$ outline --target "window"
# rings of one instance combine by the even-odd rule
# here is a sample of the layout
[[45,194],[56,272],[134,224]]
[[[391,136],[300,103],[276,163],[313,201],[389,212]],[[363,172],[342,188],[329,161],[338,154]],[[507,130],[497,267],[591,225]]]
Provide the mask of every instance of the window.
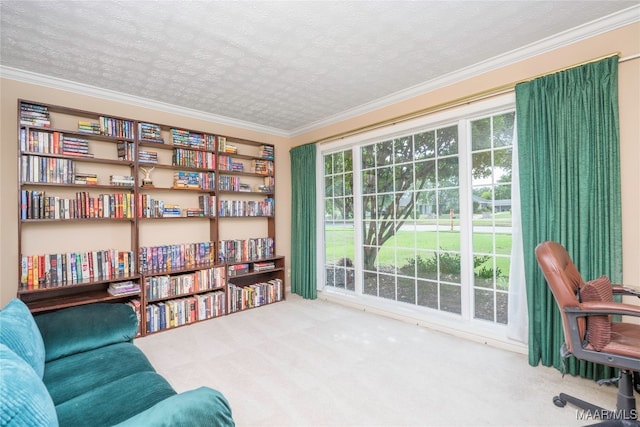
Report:
[[354,255],[354,208],[353,185],[353,163],[351,149],[324,156],[324,195],[325,217],[324,221],[325,261],[325,282],[327,286],[354,291],[354,267],[353,263]]
[[460,246],[459,231],[453,231],[453,223],[459,215],[458,131],[457,125],[418,133],[361,147],[362,193],[361,201],[363,208],[362,228],[363,250],[363,292],[367,294],[456,313],[460,314]]
[[474,314],[476,318],[507,324],[509,275],[511,247],[511,171],[515,112],[509,112],[477,120],[471,121],[471,137],[473,213],[473,227],[472,231],[474,272]]
[[405,131],[394,129],[394,135],[384,135],[384,129],[362,141],[353,138],[324,151],[321,156],[324,166],[324,285],[329,289],[384,301],[452,314],[464,321],[477,321],[489,325],[507,324],[511,235],[511,197],[513,138],[515,113],[503,105],[481,113],[477,107],[449,114],[448,118],[436,120],[422,119],[423,124],[408,123]]

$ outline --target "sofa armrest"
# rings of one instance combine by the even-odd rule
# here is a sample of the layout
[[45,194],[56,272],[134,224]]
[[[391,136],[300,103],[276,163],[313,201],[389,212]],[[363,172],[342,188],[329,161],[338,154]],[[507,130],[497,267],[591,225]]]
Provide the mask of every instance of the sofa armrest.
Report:
[[118,303],[114,304],[98,303],[89,305],[77,306],[35,316],[35,320],[43,339],[45,347],[45,362],[81,352],[90,350],[116,343],[132,341],[137,332],[138,320],[133,308],[125,304]]
[[230,407],[225,397],[219,392],[207,387],[202,387],[174,395],[160,402],[146,410],[117,425],[117,427],[133,427],[143,425],[157,427],[163,426],[170,427],[187,426],[191,427],[208,426],[231,427],[235,426]]

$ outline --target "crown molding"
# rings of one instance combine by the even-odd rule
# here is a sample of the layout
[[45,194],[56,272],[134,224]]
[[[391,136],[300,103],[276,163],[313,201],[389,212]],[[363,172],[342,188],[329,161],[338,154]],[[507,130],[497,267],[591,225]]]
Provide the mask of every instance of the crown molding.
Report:
[[298,128],[288,130],[271,127],[165,103],[67,80],[0,65],[0,77],[51,88],[104,99],[173,114],[181,115],[230,126],[286,138],[291,138],[365,114],[433,91],[468,79],[592,37],[640,21],[640,4],[617,12],[512,51],[508,52],[437,78],[411,87]]
[[622,27],[640,21],[640,5],[636,5],[618,12],[551,36],[518,49],[508,52],[437,78],[391,94],[302,127],[296,128],[290,132],[290,137],[294,137],[362,115],[433,91],[468,79],[557,49]]
[[191,109],[132,95],[58,78],[0,65],[0,77],[27,83],[103,99],[127,104],[135,106],[188,117],[272,135],[286,138],[290,137],[290,133],[281,129],[261,125],[224,116],[204,112],[199,110]]

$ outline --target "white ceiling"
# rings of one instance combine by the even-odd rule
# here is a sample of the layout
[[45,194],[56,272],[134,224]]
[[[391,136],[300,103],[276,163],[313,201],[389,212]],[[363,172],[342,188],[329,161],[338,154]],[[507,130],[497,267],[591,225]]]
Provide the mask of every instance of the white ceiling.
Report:
[[580,28],[620,16],[640,20],[640,1],[591,0],[583,1],[321,1],[238,1],[1,1],[0,70],[4,76],[30,75],[47,76],[45,81],[77,83],[113,94],[125,94],[132,102],[148,100],[195,111],[222,120],[291,136],[408,94],[415,94],[432,83],[513,54]]

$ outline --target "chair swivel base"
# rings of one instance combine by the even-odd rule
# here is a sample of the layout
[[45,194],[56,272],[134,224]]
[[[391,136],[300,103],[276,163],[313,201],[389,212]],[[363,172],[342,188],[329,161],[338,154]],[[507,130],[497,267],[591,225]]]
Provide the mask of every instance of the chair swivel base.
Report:
[[634,393],[633,375],[630,371],[621,370],[619,379],[618,380],[617,407],[615,411],[611,411],[564,393],[561,393],[553,398],[553,403],[559,407],[564,407],[568,403],[585,411],[581,415],[584,420],[601,421],[601,422],[593,425],[604,426],[640,426]]

